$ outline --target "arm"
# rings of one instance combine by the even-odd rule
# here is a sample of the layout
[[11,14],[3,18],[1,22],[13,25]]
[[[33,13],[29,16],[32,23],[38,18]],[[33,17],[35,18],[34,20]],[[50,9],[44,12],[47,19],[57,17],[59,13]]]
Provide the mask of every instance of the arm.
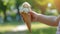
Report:
[[53,26],[57,26],[59,21],[60,17],[54,16],[50,16],[42,15],[38,15],[37,21],[40,22],[41,22],[48,25]]
[[60,16],[48,16],[40,14],[35,13],[37,12],[31,11],[29,12],[31,16],[31,21],[41,22],[48,25],[53,26],[57,26],[59,24]]

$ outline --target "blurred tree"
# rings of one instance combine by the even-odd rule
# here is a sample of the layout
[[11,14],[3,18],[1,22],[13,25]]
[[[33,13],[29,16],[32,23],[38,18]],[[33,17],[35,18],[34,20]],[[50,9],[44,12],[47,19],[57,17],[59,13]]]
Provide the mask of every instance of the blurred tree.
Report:
[[47,0],[34,0],[33,2],[35,3],[33,5],[39,9],[40,9],[42,14],[44,14],[46,10],[47,6]]
[[10,1],[12,0],[0,0],[0,10],[2,10],[4,15],[4,22],[6,22],[6,16],[7,18],[6,11],[7,10],[9,9],[10,11],[10,7],[12,4],[15,5]]
[[22,3],[26,2],[30,2],[30,0],[21,0],[23,1],[19,0],[14,0],[16,1],[15,4],[16,8],[18,12],[19,15],[19,8],[22,4]]
[[48,8],[48,3],[52,3],[52,7],[50,8],[55,8],[53,0],[32,0],[33,2],[33,6],[41,10],[41,13],[44,14],[45,13],[47,8]]
[[4,23],[6,20],[6,14],[7,4],[6,6],[2,0],[0,0],[0,10],[2,10],[4,14]]
[[23,3],[27,0],[21,0],[23,1],[19,0],[15,0],[16,2],[15,1],[15,6],[17,10],[17,17],[20,17],[18,18],[19,20],[17,21],[21,21],[21,16],[19,10],[19,8],[22,4]]

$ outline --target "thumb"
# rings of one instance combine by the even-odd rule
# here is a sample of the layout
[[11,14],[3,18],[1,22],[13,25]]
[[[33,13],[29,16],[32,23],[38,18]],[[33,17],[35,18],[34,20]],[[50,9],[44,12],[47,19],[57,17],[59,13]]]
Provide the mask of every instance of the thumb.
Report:
[[31,13],[29,14],[33,16],[34,14],[35,16],[35,12],[33,11],[28,12]]

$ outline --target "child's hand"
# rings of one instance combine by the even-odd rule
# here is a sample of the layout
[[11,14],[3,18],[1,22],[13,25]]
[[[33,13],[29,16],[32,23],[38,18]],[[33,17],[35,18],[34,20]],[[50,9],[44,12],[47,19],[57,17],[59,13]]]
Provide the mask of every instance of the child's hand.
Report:
[[31,21],[37,21],[38,17],[38,14],[36,12],[32,11],[29,12],[31,17]]

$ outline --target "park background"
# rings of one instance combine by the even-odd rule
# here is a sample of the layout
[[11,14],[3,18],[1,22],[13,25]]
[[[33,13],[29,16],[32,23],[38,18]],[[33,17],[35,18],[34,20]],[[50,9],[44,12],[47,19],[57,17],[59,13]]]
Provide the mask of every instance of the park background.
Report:
[[[25,28],[25,30],[24,27],[26,27],[26,26],[23,21],[21,15],[19,14],[20,8],[20,6],[23,4],[21,3],[27,2],[32,6],[32,10],[33,10],[38,13],[41,14],[42,14],[50,16],[58,16],[60,13],[56,8],[54,1],[55,0],[0,0],[0,34],[30,34],[29,30]],[[54,27],[41,23],[37,22],[33,22],[31,28],[32,26],[32,34],[56,34],[56,27]]]

